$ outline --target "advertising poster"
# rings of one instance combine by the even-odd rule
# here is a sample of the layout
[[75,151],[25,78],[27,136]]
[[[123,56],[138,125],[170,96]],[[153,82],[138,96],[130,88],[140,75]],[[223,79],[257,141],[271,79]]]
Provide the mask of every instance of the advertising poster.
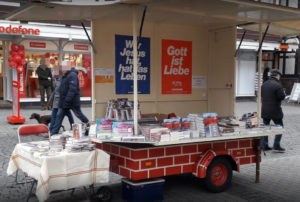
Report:
[[91,97],[91,82],[92,78],[91,71],[91,55],[87,54],[83,54],[82,57],[82,64],[83,68],[81,72],[80,70],[78,73],[79,83],[81,91],[81,96],[84,97]]
[[192,41],[165,40],[164,38],[162,41],[162,94],[191,94],[192,84]]
[[96,68],[94,69],[95,79],[95,83],[103,84],[106,83],[113,83],[114,77],[114,71],[113,69],[103,68]]
[[26,76],[26,70],[24,67],[22,73],[18,74],[18,80],[20,84],[19,94],[20,98],[26,98],[26,87],[25,83],[26,79],[25,80]]
[[19,82],[17,81],[13,81],[12,98],[12,102],[13,102],[12,106],[13,116],[14,116],[18,117],[19,115],[19,94],[18,90],[19,86]]
[[[133,94],[133,37],[124,35],[115,35],[115,76],[116,90],[116,94]],[[150,38],[142,37],[138,45],[138,94],[150,94]]]

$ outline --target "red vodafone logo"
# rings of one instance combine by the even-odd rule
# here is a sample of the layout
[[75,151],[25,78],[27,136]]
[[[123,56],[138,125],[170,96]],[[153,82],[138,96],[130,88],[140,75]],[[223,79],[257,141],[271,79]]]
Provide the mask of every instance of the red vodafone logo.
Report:
[[6,33],[10,34],[11,33],[16,34],[33,35],[38,35],[40,34],[40,30],[39,29],[27,28],[23,28],[22,25],[20,25],[17,27],[12,27],[12,25],[7,26],[9,27],[0,26],[0,33]]

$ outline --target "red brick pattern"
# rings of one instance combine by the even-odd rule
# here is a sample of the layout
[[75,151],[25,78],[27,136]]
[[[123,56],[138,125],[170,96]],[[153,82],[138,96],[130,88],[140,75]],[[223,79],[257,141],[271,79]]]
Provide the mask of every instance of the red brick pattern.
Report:
[[111,155],[111,162],[110,166],[111,171],[133,180],[139,180],[177,174],[196,172],[198,162],[208,150],[212,150],[215,155],[226,155],[227,151],[236,161],[239,165],[247,164],[256,162],[256,152],[253,148],[253,146],[259,145],[259,140],[254,140],[250,139],[234,140],[213,142],[211,143],[195,143],[173,146],[175,145],[136,149],[109,143],[97,144],[97,148],[101,148]]
[[177,146],[175,147],[167,147],[166,150],[166,155],[169,156],[167,155],[172,155],[181,154],[181,146]]
[[164,148],[158,148],[154,149],[150,149],[149,152],[149,156],[150,158],[153,157],[157,157],[165,155],[164,154]]

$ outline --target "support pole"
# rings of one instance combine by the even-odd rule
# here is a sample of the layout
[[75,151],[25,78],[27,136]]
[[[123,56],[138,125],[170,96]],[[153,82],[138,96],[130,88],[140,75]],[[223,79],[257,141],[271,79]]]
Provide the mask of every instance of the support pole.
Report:
[[138,135],[138,94],[137,71],[138,67],[137,60],[137,31],[136,27],[137,19],[137,7],[135,6],[133,6],[133,79],[133,88],[134,94],[133,92],[134,100],[134,135]]
[[240,49],[240,47],[244,39],[245,35],[247,31],[248,30],[244,30],[243,34],[240,41],[239,45],[235,53],[234,57],[237,57],[237,55]]
[[261,145],[260,139],[256,139],[255,142],[256,140],[256,146],[257,144],[256,149],[256,178],[255,183],[260,183],[260,164],[261,150],[260,143]]
[[[258,88],[257,103],[257,120],[258,126],[260,125],[261,109],[261,71],[262,61],[261,63],[262,57],[262,48],[260,48],[258,54],[258,76],[257,80],[258,84]],[[259,41],[261,45],[262,43],[262,25],[260,22],[259,27]]]
[[81,24],[89,41],[89,43],[92,47],[94,54],[97,54],[97,52],[93,43],[91,40],[90,36],[89,35],[83,22],[81,20]]

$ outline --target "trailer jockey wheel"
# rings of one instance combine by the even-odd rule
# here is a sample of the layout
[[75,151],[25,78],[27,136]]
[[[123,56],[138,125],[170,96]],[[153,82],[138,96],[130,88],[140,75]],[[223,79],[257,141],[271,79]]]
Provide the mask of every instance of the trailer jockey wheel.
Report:
[[210,165],[208,166],[205,180],[205,184],[207,189],[212,192],[220,192],[224,190],[230,186],[231,185],[232,173],[232,167],[229,161],[225,158],[220,157],[215,159],[214,159]]
[[107,202],[111,201],[112,197],[112,192],[110,188],[106,186],[102,186],[104,187],[100,187],[97,191],[95,196],[93,197],[95,198],[97,202]]

